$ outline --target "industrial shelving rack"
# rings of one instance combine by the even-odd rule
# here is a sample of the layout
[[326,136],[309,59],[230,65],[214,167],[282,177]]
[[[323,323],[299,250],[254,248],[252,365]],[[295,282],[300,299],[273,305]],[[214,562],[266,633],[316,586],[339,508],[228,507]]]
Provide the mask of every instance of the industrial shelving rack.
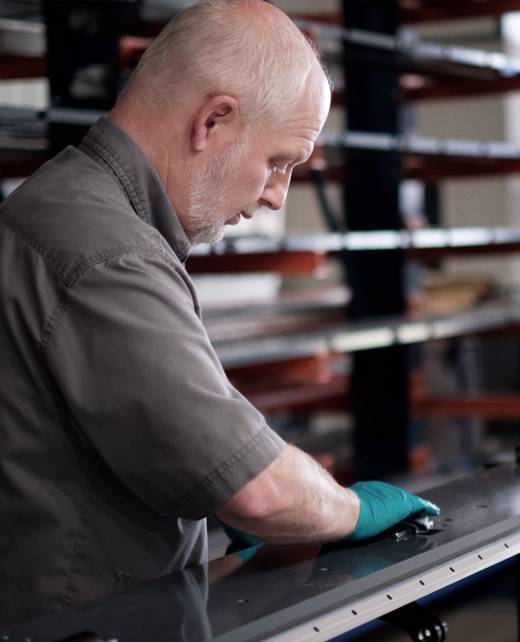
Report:
[[[414,3],[413,11],[410,3],[342,0],[342,16],[313,31],[330,37],[326,54],[342,64],[345,91],[335,95],[335,103],[344,105],[347,116],[349,133],[327,138],[324,142],[345,148],[345,164],[329,172],[329,177],[343,184],[343,207],[348,229],[355,233],[384,231],[397,233],[402,229],[398,200],[399,182],[404,174],[432,182],[443,177],[514,172],[517,153],[511,148],[506,160],[500,152],[501,144],[487,154],[485,144],[465,141],[414,140],[402,135],[399,129],[401,100],[426,99],[449,95],[454,97],[517,89],[519,77],[518,62],[502,54],[440,45],[400,36],[399,28],[403,18],[419,20],[421,16],[443,19],[519,9],[515,3],[480,2],[476,3]],[[350,394],[354,423],[354,447],[358,477],[396,473],[406,469],[408,451],[407,432],[410,406],[408,360],[405,346],[389,343],[385,346],[354,353]],[[347,253],[348,282],[352,292],[350,315],[353,320],[369,320],[406,314],[403,270],[406,262],[404,248],[381,244],[380,248]],[[410,88],[404,80],[411,72],[419,89]],[[303,26],[312,31],[317,16],[307,17]],[[342,49],[329,45],[335,41],[343,43]],[[430,340],[426,335],[416,340]]]

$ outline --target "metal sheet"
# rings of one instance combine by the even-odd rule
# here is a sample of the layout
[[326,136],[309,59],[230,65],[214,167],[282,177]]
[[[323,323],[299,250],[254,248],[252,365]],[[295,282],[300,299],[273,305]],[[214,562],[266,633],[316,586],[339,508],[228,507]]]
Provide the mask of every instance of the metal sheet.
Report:
[[442,515],[434,521],[439,531],[433,535],[413,536],[398,542],[391,533],[364,544],[339,544],[332,546],[266,546],[231,555],[204,566],[177,573],[81,608],[71,609],[15,627],[0,629],[0,640],[48,642],[85,630],[94,631],[106,638],[127,642],[205,641],[250,642],[257,640],[326,640],[365,621],[520,552],[520,474],[515,466],[502,466],[466,477],[422,494],[442,507]]

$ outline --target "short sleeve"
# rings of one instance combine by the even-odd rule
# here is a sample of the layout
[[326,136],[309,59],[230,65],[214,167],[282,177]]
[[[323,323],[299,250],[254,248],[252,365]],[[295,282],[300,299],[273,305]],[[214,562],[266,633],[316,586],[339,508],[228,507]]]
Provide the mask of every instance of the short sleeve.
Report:
[[210,513],[275,460],[285,446],[285,442],[267,426],[263,417],[229,382],[196,312],[190,291],[178,268],[156,255],[143,252],[117,256],[88,268],[67,291],[44,344],[49,367],[77,427],[110,469],[138,496],[160,514],[197,519]]

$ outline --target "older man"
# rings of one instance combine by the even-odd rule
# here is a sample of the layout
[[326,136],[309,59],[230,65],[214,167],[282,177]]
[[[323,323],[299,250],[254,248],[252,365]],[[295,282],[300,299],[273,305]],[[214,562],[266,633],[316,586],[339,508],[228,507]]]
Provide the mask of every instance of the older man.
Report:
[[78,148],[68,148],[43,166],[0,209],[0,512],[2,516],[0,571],[0,622],[10,622],[110,593],[130,583],[152,578],[206,560],[206,515],[214,513],[231,526],[266,541],[286,542],[355,539],[372,536],[415,511],[437,512],[434,506],[397,488],[373,482],[344,489],[305,453],[287,444],[266,425],[264,418],[229,384],[201,323],[196,296],[184,265],[191,243],[220,239],[226,225],[252,216],[259,205],[278,210],[284,202],[293,167],[309,158],[330,106],[330,85],[311,47],[284,13],[261,0],[213,0],[200,3],[171,22],[146,53],[113,111],[92,128]]

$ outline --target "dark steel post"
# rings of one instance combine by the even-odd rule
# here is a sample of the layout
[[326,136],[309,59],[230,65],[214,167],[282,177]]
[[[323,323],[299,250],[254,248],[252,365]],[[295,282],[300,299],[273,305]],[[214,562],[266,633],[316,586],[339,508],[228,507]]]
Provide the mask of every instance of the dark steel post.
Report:
[[[407,470],[408,442],[408,374],[407,353],[405,347],[390,347],[355,354],[352,379],[352,405],[355,429],[354,438],[356,473],[358,477],[384,476]],[[349,230],[363,231],[401,228],[398,193],[400,177],[400,158],[397,152],[377,152],[351,149],[346,152],[346,164],[344,186],[344,209]],[[398,104],[399,74],[392,60],[384,60],[376,50],[373,55],[366,49],[345,42],[344,49],[345,96],[347,126],[350,131],[381,132],[396,134],[398,130]],[[366,320],[404,314],[405,309],[404,281],[403,277],[404,257],[402,251],[367,251],[349,254],[348,277],[353,294],[350,318]],[[343,0],[344,27],[358,29],[395,35],[398,27],[398,2],[393,0]]]
[[[95,112],[105,112],[112,108],[120,90],[120,35],[131,30],[138,18],[139,0],[74,0],[43,0],[43,10],[46,26],[47,53],[46,58],[50,90],[50,115],[49,131],[51,154],[56,153],[69,144],[78,144],[92,123],[85,119],[84,110]],[[56,109],[66,110],[66,115],[52,116]]]
[[514,559],[515,588],[516,612],[517,612],[516,631],[516,636],[518,641],[520,642],[520,555],[516,555]]

